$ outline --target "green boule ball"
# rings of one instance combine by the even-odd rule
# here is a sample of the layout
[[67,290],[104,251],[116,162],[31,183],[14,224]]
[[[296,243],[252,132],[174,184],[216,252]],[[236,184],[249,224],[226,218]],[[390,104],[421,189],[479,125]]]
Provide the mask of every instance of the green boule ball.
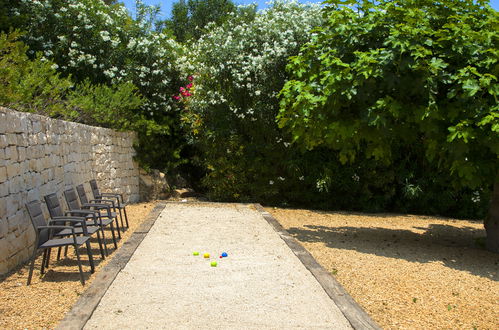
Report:
[[217,267],[217,262],[216,261],[212,261],[211,263],[211,267]]

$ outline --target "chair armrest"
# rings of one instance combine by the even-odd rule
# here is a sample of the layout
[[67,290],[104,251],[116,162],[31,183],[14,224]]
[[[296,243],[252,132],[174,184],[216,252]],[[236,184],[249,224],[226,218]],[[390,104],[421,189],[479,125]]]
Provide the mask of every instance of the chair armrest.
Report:
[[114,200],[106,199],[94,199],[89,201],[91,202],[89,203],[98,203],[103,204],[108,203],[109,205],[109,202],[114,209],[115,206],[115,202]]
[[[77,244],[75,232],[74,227],[70,226],[53,225],[49,225],[47,226],[37,226],[38,233],[41,229],[47,229],[51,230],[56,229],[67,229],[71,230],[75,246]],[[84,227],[84,233],[86,233],[86,227]],[[50,232],[50,237],[52,237],[52,235]],[[88,235],[88,234],[89,233],[85,234]]]
[[95,210],[84,210],[80,209],[78,210],[72,210],[65,213],[70,215],[74,214],[93,215],[94,215],[99,212]]
[[86,203],[81,205],[83,206],[81,207],[89,207],[102,208],[100,209],[106,208],[106,209],[110,207],[110,205],[109,204],[97,203]]
[[54,225],[49,225],[47,226],[37,226],[37,228],[38,230],[43,229],[72,229],[70,230],[74,231],[74,227],[70,226]]
[[50,217],[52,218],[48,221],[59,220],[67,220],[65,219],[72,220],[84,220],[85,218],[86,217],[69,216],[58,216],[54,217]]
[[[62,221],[74,223],[80,223],[82,227],[84,236],[85,235],[88,235],[87,226],[85,218],[77,217],[58,217],[57,219],[53,219],[49,220],[49,226],[51,222],[60,221]],[[73,226],[65,226],[68,227],[73,228]]]
[[[120,202],[123,203],[124,203],[123,195],[120,193],[101,193],[101,197],[113,197],[117,199],[118,201],[118,206]],[[121,202],[120,200],[121,198]]]

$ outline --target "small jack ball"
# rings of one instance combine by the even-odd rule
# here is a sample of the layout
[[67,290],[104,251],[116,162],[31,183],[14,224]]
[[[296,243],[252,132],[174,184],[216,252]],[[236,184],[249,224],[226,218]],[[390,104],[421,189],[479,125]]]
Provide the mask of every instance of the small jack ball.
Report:
[[217,266],[217,262],[213,261],[212,263],[211,261],[211,267],[216,267]]
[[210,256],[210,254],[208,253],[204,253],[203,257],[204,255],[204,258],[209,258]]
[[228,257],[228,254],[225,252],[223,252],[221,256],[224,257]]
[[199,254],[200,253],[196,251],[194,252],[193,253],[194,256],[198,256]]
[[220,257],[220,259],[224,257],[220,256],[219,259]]

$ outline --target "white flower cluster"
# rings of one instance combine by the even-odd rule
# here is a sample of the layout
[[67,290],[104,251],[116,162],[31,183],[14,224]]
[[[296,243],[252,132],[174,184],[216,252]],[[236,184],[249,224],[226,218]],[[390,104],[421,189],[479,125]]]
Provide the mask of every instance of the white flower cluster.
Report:
[[133,21],[123,5],[113,5],[112,9],[100,0],[87,0],[71,1],[67,4],[50,5],[51,1],[22,0],[20,11],[30,17],[29,28],[26,35],[27,42],[32,49],[43,50],[43,56],[57,62],[61,70],[80,76],[101,77],[102,82],[115,83],[131,81],[149,98],[144,110],[148,112],[155,111],[168,111],[171,107],[171,91],[174,86],[170,86],[173,67],[170,63],[178,44],[168,39],[166,35],[139,28],[140,22]]
[[183,57],[179,58],[180,65],[186,75],[196,73],[196,91],[191,102],[194,111],[211,112],[213,108],[225,107],[237,118],[255,121],[262,117],[262,113],[275,112],[278,103],[277,94],[284,83],[286,75],[284,70],[288,57],[297,53],[301,45],[308,41],[310,36],[309,30],[321,22],[320,4],[300,4],[295,1],[275,1],[268,9],[258,12],[255,19],[246,23],[235,17],[223,26],[213,27],[211,31],[195,43]]

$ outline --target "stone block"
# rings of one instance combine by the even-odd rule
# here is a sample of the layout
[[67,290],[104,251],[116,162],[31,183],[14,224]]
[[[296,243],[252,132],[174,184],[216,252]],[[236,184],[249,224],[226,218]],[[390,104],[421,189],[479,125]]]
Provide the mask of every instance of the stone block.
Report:
[[40,186],[39,190],[41,195],[44,196],[58,191],[56,188],[54,183],[53,182],[49,182]]
[[20,225],[23,220],[23,212],[19,210],[19,211],[12,215],[7,218],[9,230],[9,232],[19,231],[20,229]]
[[48,169],[52,167],[53,166],[53,162],[52,157],[48,156],[44,157],[42,161],[43,161],[43,167],[44,169]]
[[29,134],[28,137],[28,142],[29,146],[36,146],[38,145],[38,141],[37,136],[36,134]]
[[7,219],[7,202],[6,198],[0,198],[0,221],[6,221]]
[[18,163],[10,163],[12,164],[7,164],[6,169],[8,178],[12,178],[20,174],[20,164]]
[[19,115],[19,119],[18,123],[16,119],[14,122],[15,122],[14,128],[16,133],[27,133],[28,129],[29,118],[31,115],[26,113],[20,112]]
[[5,250],[5,254],[4,254],[1,256],[0,257],[0,261],[2,258],[2,256],[7,256],[7,259],[11,257],[17,252],[14,248],[13,243],[15,241],[16,237],[14,233],[9,233],[8,235],[4,237],[5,243],[6,243],[0,250]]
[[6,136],[7,145],[12,146],[16,146],[18,142],[17,135],[18,134],[12,133],[8,133],[4,136]]
[[41,122],[33,120],[35,121],[32,122],[32,129],[33,133],[37,133],[41,132],[42,128]]
[[8,220],[7,222],[6,218],[0,218],[0,240],[8,234]]
[[20,134],[16,134],[17,140],[17,146],[27,147],[30,145],[29,136],[31,136],[27,133],[22,133]]
[[36,172],[37,170],[37,160],[35,159],[30,159],[28,162],[28,167],[31,172]]
[[58,179],[62,180],[64,175],[64,170],[62,166],[57,166],[59,167],[55,167],[54,172],[55,178]]
[[12,178],[8,181],[9,187],[9,194],[16,194],[24,190],[24,181],[22,176],[17,176]]
[[10,242],[12,246],[12,251],[13,249],[14,253],[18,253],[24,249],[25,249],[30,245],[28,239],[28,235],[23,232],[18,231],[14,233],[15,235],[15,239],[11,242]]
[[5,166],[1,166],[3,167],[0,167],[0,184],[6,182],[7,178],[7,171]]
[[5,134],[1,134],[4,131],[0,131],[0,144],[0,148],[4,148],[8,146],[7,136]]
[[18,156],[18,161],[21,161],[19,162],[26,160],[26,148],[24,147],[19,147],[17,148]]
[[36,134],[38,142],[38,144],[46,144],[47,142],[47,137],[45,133],[46,132],[40,132]]
[[34,187],[34,188],[28,191],[27,200],[28,201],[38,200],[42,200],[42,197],[38,188],[39,187]]
[[17,147],[14,145],[7,147],[4,149],[5,153],[5,158],[11,161],[12,162],[17,162],[18,160],[18,156]]
[[18,211],[21,207],[20,203],[21,197],[19,193],[14,193],[16,194],[10,194],[4,198],[2,198],[6,200],[6,209],[7,217],[11,215],[13,215],[18,212]]
[[[2,198],[8,195],[8,181],[4,181],[6,182],[0,183],[0,198]],[[0,208],[1,206],[1,200],[0,202]]]
[[[7,236],[1,239],[0,240],[0,265],[4,264],[6,260],[10,257],[12,249],[11,246],[7,240]],[[0,273],[2,273],[2,269],[0,267]],[[6,272],[9,270],[7,269],[8,270],[4,272]]]
[[[5,133],[7,129],[8,122],[7,118],[7,114],[4,112],[0,112],[0,131],[1,133]],[[0,111],[2,111],[1,109],[0,107]]]

